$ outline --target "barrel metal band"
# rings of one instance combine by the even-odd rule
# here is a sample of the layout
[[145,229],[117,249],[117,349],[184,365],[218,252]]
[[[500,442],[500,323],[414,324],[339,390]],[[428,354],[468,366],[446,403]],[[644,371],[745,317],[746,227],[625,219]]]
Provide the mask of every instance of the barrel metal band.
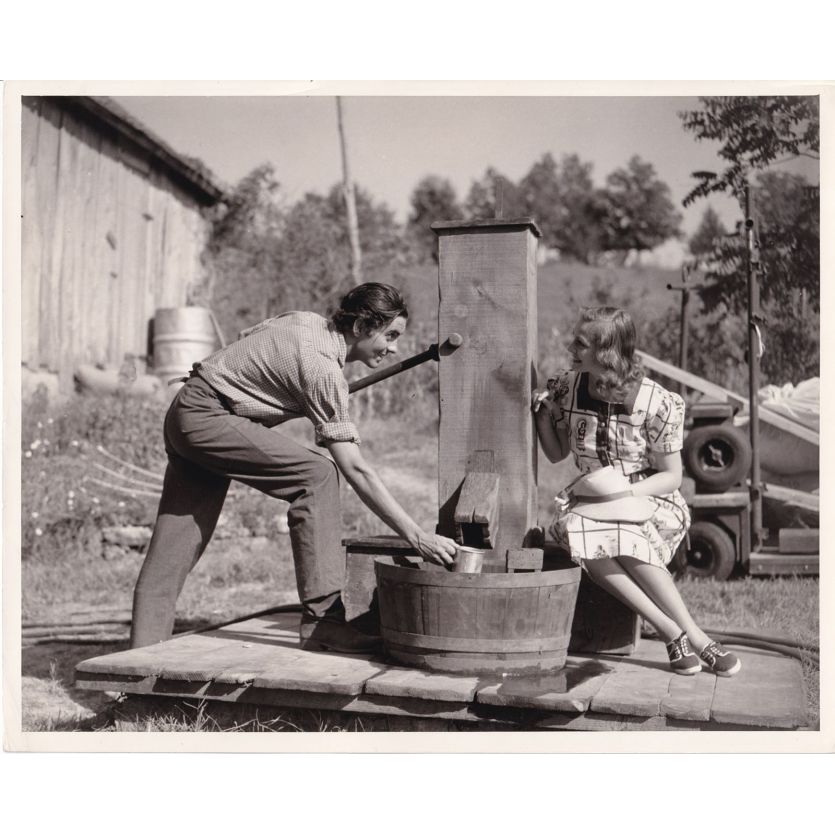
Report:
[[452,637],[420,634],[397,631],[383,627],[381,633],[384,641],[395,643],[405,646],[441,650],[480,652],[486,653],[550,651],[567,649],[570,636],[566,635],[519,639]]

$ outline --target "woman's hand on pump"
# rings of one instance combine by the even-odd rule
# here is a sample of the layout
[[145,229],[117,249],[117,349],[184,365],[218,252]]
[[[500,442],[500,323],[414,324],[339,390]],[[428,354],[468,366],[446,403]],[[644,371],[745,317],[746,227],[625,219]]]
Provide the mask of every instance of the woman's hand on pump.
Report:
[[565,458],[569,452],[568,440],[565,427],[557,427],[563,416],[562,408],[555,398],[553,389],[549,388],[542,390],[535,389],[531,396],[531,408],[534,414],[537,433],[541,447],[546,456],[552,463]]
[[548,412],[554,412],[557,405],[554,400],[552,391],[548,389],[540,390],[536,389],[532,391],[531,402],[531,407],[534,413],[538,413],[543,405]]

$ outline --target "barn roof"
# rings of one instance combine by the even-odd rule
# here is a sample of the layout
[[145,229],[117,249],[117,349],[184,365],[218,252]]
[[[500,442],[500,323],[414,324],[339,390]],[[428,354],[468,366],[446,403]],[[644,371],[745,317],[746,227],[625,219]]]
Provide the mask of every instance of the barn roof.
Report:
[[218,180],[208,167],[201,160],[181,154],[155,135],[136,118],[111,99],[99,96],[62,96],[53,98],[82,112],[96,121],[109,127],[122,137],[141,148],[162,165],[176,179],[188,187],[204,203],[213,204],[224,200],[229,189]]

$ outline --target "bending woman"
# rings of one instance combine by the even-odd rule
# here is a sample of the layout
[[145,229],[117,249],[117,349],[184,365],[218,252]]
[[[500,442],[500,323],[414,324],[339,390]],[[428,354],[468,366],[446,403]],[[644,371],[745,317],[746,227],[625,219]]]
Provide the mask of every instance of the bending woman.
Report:
[[[358,361],[373,369],[397,351],[397,342],[408,322],[408,310],[398,291],[387,285],[370,282],[351,289],[329,320],[313,312],[292,312],[270,319],[246,331],[239,340],[198,363],[172,403],[165,419],[164,436],[168,462],[155,529],[134,593],[131,647],[140,647],[168,639],[172,633],[177,599],[188,575],[204,551],[212,535],[232,479],[290,504],[287,515],[299,597],[304,609],[299,634],[302,647],[349,652],[374,650],[381,641],[347,623],[341,596],[345,569],[339,489],[341,474],[368,507],[428,561],[449,564],[456,547],[451,539],[423,530],[394,497],[360,451],[360,436],[350,416],[344,364]],[[314,426],[316,444],[330,452],[330,458],[299,444],[271,428],[297,416],[308,418]]]

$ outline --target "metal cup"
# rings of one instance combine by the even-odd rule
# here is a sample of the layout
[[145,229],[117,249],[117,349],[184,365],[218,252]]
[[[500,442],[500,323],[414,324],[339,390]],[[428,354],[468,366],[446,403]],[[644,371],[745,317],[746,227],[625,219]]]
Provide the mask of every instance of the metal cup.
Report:
[[451,570],[457,573],[481,573],[482,571],[485,550],[467,546],[457,546],[453,563]]

